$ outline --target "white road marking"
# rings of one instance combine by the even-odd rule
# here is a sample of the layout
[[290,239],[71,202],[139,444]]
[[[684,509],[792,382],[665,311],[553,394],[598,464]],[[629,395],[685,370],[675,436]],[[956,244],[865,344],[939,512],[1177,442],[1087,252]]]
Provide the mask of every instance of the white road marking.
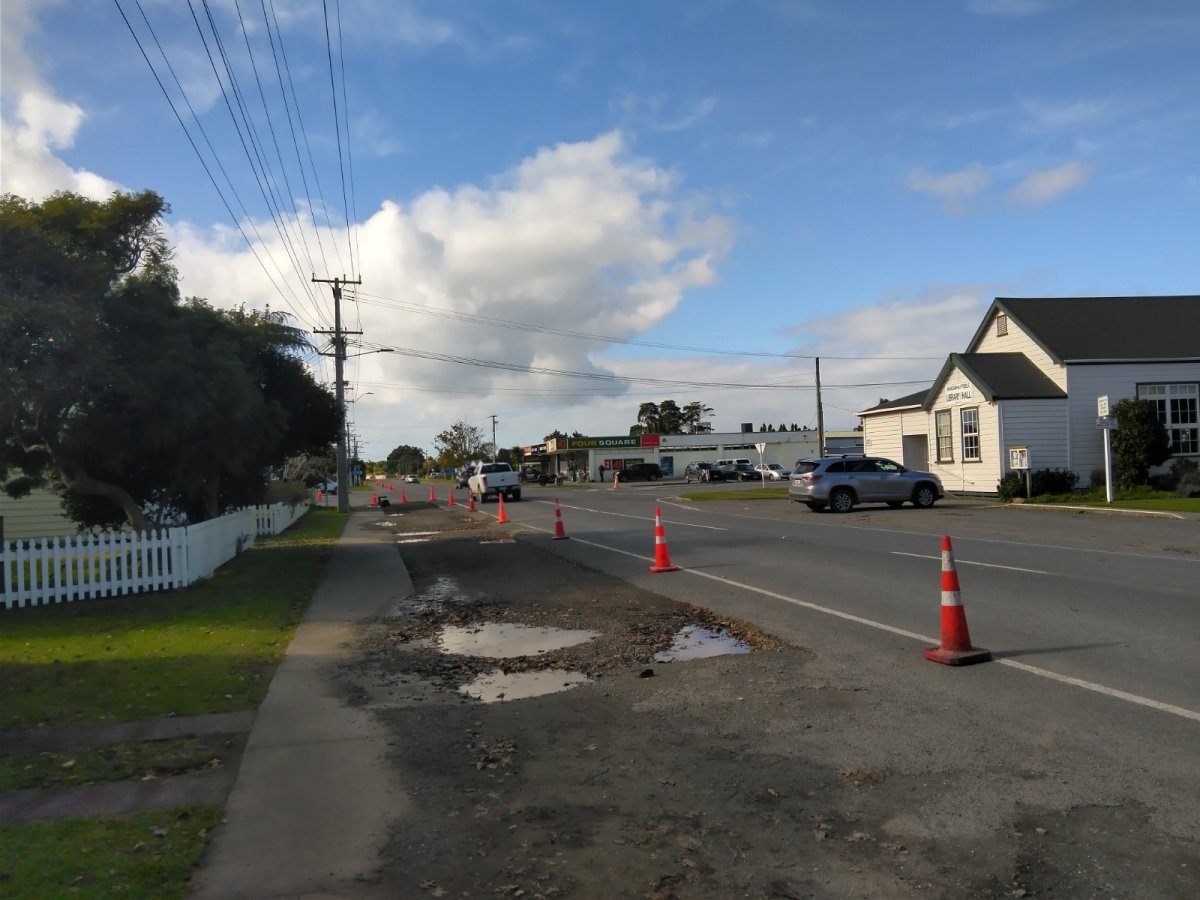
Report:
[[[971,561],[955,557],[956,565],[969,565],[1007,570],[1040,575],[1050,575],[1055,574],[1046,571],[1003,565]],[[934,555],[920,554],[897,551],[890,551],[892,555],[903,556],[940,561],[941,555]]]
[[[1089,681],[1068,676],[1006,658],[998,658],[993,662],[1030,674],[1194,721],[1200,722],[1200,712],[1172,705]],[[802,600],[772,591],[739,582],[707,572],[680,567],[679,571],[721,583],[803,608],[932,645],[940,644],[939,639],[898,628],[887,624]],[[652,563],[654,558],[583,539],[575,539],[574,543],[583,544]],[[549,535],[549,530],[533,526],[526,526]]]
[[[593,513],[594,514],[653,522],[653,517],[648,517],[644,515],[637,515],[620,513],[573,505],[559,504],[562,509],[569,509]],[[721,527],[663,519],[664,524],[718,531],[728,531],[729,529]]]

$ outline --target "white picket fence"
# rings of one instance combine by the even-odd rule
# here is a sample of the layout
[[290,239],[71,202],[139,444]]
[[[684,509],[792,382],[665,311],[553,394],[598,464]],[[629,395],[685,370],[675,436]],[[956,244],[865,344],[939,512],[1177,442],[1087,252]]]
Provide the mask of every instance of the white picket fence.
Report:
[[307,505],[280,504],[247,508],[195,525],[139,533],[123,532],[16,540],[0,544],[0,603],[7,609],[184,587],[212,575],[218,567],[251,545],[256,536],[279,534],[308,510]]

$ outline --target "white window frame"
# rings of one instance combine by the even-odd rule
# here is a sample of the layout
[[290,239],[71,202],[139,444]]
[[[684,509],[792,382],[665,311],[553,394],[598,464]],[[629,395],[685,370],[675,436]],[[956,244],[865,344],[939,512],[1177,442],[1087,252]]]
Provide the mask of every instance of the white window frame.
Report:
[[[960,409],[960,427],[962,454],[963,462],[982,462],[979,407],[968,407]],[[968,431],[968,413],[973,419],[973,429]]]
[[1139,384],[1137,392],[1139,399],[1149,400],[1155,404],[1160,420],[1168,432],[1172,455],[1200,456],[1200,383],[1173,383]]
[[935,411],[935,444],[936,462],[941,463],[954,462],[953,451],[953,438],[951,409]]

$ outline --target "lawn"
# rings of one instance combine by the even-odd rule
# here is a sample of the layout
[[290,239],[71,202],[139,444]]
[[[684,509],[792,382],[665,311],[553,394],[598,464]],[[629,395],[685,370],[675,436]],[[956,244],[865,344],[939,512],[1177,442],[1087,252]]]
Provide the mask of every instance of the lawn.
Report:
[[334,510],[314,509],[283,535],[258,540],[255,548],[225,565],[211,578],[183,590],[79,601],[70,604],[12,609],[0,613],[0,715],[0,728],[13,730],[73,723],[92,723],[241,710],[255,707],[264,695],[269,678],[286,649],[344,521]]
[[[0,611],[0,728],[13,730],[243,710],[257,708],[310,600],[346,518],[332,509],[314,509],[282,535],[257,540],[255,547],[219,569],[213,577],[184,590]],[[223,812],[216,807],[186,807],[172,810],[93,818],[75,818],[0,827],[0,897],[186,897],[192,872]],[[0,790],[48,787],[176,773],[221,765],[224,757],[238,753],[243,736],[116,744],[49,753],[0,755]]]

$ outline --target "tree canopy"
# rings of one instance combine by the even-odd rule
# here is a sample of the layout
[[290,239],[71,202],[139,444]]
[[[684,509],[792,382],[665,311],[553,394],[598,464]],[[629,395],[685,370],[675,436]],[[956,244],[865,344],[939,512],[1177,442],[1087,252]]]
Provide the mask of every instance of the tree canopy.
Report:
[[438,460],[439,467],[443,469],[454,468],[469,460],[490,456],[490,442],[485,442],[482,430],[475,426],[459,421],[437,435],[433,441]]
[[690,434],[709,433],[712,429],[710,424],[704,420],[713,414],[714,410],[699,401],[691,402],[680,408],[675,400],[665,400],[659,404],[649,402],[640,404],[637,415],[637,424],[630,427],[629,435],[656,434]]
[[1119,424],[1110,437],[1113,457],[1114,480],[1120,489],[1127,490],[1149,482],[1149,469],[1166,461],[1171,454],[1167,430],[1160,420],[1154,403],[1150,400],[1126,398],[1113,405],[1112,414]]
[[396,474],[417,473],[422,469],[425,459],[425,452],[420,448],[408,445],[400,445],[390,452],[386,461],[387,472]]
[[341,420],[332,394],[314,380],[299,355],[308,345],[304,331],[288,325],[286,314],[217,310],[201,299],[181,300],[160,216],[169,208],[150,191],[115,195],[103,203],[65,192],[35,204],[9,194],[0,199],[0,368],[5,384],[0,390],[0,480],[11,497],[45,485],[61,493],[67,513],[83,525],[109,525],[124,521],[139,529],[180,515],[196,522],[259,500],[265,492],[264,470],[289,456],[322,448],[335,438]]

